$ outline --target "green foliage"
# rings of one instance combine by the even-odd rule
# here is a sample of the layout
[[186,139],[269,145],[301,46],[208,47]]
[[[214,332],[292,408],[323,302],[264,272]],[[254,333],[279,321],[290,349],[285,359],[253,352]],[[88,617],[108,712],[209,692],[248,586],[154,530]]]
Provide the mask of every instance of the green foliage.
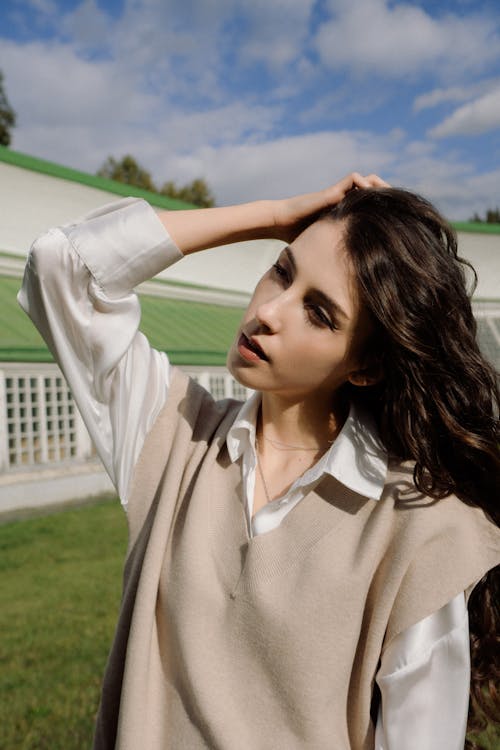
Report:
[[137,163],[134,157],[127,155],[118,160],[111,156],[106,160],[97,173],[100,176],[137,187],[172,198],[178,199],[202,207],[210,207],[215,205],[215,200],[210,188],[203,178],[198,178],[180,188],[172,181],[165,182],[160,190],[156,187],[149,172]]
[[16,115],[9,102],[5,91],[3,82],[4,78],[3,74],[0,70],[0,144],[4,146],[9,146],[11,142],[11,131],[16,122]]
[[160,193],[169,197],[186,201],[201,207],[213,207],[215,204],[215,198],[204,179],[198,178],[180,188],[176,187],[175,183],[171,181],[165,182],[161,189]]
[[473,216],[469,221],[477,223],[500,224],[500,208],[495,209],[489,209],[487,210],[484,218],[480,217],[476,211]]
[[2,750],[81,750],[90,746],[104,668],[118,614],[122,569],[126,546],[126,524],[124,514],[117,500],[0,526],[0,568],[2,599],[0,611],[0,727]]
[[119,162],[112,155],[106,160],[97,173],[100,176],[147,190],[157,192],[149,172],[138,164],[134,158],[130,155],[125,155]]

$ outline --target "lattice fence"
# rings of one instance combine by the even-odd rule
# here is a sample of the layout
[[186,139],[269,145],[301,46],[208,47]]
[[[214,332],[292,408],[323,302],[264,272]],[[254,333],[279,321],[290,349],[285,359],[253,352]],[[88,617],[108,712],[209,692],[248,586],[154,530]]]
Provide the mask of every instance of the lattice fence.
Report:
[[[39,464],[56,464],[67,461],[88,459],[94,455],[94,449],[82,419],[76,407],[66,382],[57,366],[48,364],[41,365],[5,364],[0,366],[0,471],[13,470]],[[238,383],[225,371],[208,371],[196,369],[189,373],[218,399],[228,397],[245,399],[250,392]]]

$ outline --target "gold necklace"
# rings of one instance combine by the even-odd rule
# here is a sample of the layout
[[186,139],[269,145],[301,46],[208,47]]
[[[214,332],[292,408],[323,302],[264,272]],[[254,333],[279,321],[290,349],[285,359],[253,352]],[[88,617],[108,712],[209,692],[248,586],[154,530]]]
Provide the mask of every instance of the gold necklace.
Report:
[[[266,498],[266,502],[269,503],[273,501],[270,495],[260,462],[259,453],[259,441],[257,437],[255,437],[255,444],[256,462]],[[300,448],[296,446],[290,446],[286,444],[280,444],[286,447],[285,449],[309,450],[313,450],[317,451],[320,448]],[[271,439],[267,439],[272,443],[274,441]]]
[[256,458],[257,466],[262,482],[264,491],[266,498],[267,504],[272,502],[263,473],[262,468],[260,463],[258,447],[258,442],[257,437],[255,441],[256,453]]
[[295,450],[314,451],[318,451],[327,446],[332,444],[335,440],[326,441],[328,442],[321,446],[311,447],[300,446],[288,444],[270,438],[262,435],[263,439],[276,447],[281,450]]

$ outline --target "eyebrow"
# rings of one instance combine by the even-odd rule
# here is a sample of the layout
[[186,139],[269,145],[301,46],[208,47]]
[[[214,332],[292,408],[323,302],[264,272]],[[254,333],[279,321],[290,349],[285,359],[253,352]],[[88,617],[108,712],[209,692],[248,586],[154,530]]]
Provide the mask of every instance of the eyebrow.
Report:
[[[317,300],[322,304],[329,308],[335,315],[343,317],[346,321],[350,319],[343,308],[323,291],[313,287],[312,291]],[[297,266],[296,261],[290,246],[286,246],[283,250],[295,275],[297,272]]]

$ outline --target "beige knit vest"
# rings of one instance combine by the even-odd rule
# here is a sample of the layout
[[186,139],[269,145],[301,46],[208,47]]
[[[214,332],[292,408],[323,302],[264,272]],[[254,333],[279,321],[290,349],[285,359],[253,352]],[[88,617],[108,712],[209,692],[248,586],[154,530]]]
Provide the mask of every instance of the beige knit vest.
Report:
[[122,609],[106,673],[94,750],[296,750],[372,750],[373,728],[370,711],[375,676],[382,649],[397,634],[445,604],[500,561],[499,531],[480,512],[451,497],[436,503],[418,495],[412,483],[411,467],[391,466],[382,500],[377,502],[352,492],[332,478],[326,478],[287,515],[277,530],[249,539],[243,510],[240,466],[229,461],[224,438],[241,404],[229,401],[217,403],[200,387],[176,371],[167,404],[147,438],[137,466],[128,511],[130,542],[125,571]]

